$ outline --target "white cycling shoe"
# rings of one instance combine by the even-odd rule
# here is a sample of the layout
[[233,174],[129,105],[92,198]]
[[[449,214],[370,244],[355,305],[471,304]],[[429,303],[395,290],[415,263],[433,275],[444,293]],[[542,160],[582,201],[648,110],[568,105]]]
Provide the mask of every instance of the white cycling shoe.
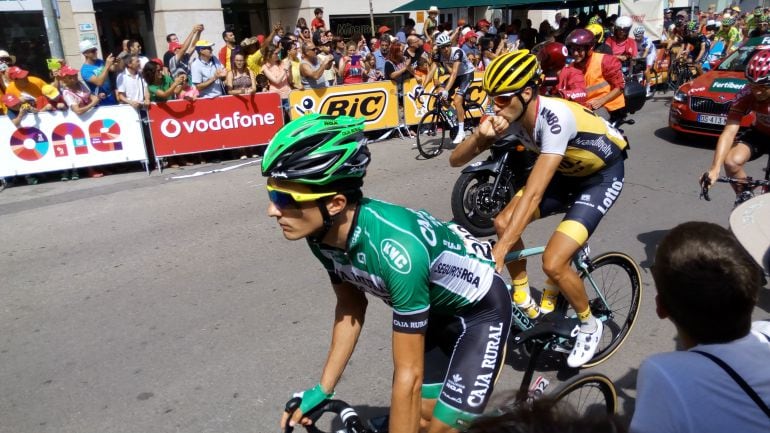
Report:
[[466,137],[465,132],[466,131],[463,130],[459,131],[453,141],[453,144],[460,144]]
[[574,368],[580,367],[589,361],[594,355],[596,351],[603,332],[603,321],[596,319],[597,329],[592,333],[578,332],[573,348],[567,359],[567,363],[569,367]]

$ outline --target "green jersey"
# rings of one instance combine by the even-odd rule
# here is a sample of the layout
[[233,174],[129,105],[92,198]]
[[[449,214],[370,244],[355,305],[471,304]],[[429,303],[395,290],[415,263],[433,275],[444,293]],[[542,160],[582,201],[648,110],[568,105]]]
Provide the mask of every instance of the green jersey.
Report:
[[423,210],[417,211],[364,197],[359,203],[345,251],[322,244],[310,243],[311,249],[327,270],[333,283],[347,282],[364,291],[381,299],[394,309],[393,329],[402,332],[424,332],[429,312],[448,315],[461,313],[482,299],[489,289],[496,274],[490,244],[477,240],[458,224],[441,222]]

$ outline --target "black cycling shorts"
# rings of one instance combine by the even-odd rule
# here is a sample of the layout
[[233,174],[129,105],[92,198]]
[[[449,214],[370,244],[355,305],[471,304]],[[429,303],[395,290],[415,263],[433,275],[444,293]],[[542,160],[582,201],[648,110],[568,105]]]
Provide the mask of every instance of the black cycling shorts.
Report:
[[493,387],[504,362],[506,344],[511,324],[512,307],[510,294],[502,278],[496,275],[487,294],[475,305],[461,315],[447,316],[433,314],[429,316],[425,342],[425,356],[422,398],[439,398],[433,416],[449,425],[458,428],[482,413],[492,393]]
[[753,129],[748,129],[739,136],[735,141],[743,143],[749,147],[751,154],[749,161],[754,160],[765,154],[770,153],[770,137]]
[[564,219],[557,229],[582,245],[595,230],[602,218],[612,206],[621,193],[624,183],[624,161],[620,160],[585,178],[566,176],[557,172],[548,186],[539,207],[540,216],[543,217],[558,213],[566,212]]
[[457,94],[464,96],[466,95],[468,89],[473,81],[474,75],[475,74],[471,73],[466,74],[457,76],[453,85],[448,91],[450,97],[456,89]]

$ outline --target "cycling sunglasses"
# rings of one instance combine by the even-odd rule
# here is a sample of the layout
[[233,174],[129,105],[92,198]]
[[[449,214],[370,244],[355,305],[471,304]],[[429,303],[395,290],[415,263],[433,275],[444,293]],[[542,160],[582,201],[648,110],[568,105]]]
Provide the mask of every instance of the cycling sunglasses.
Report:
[[304,193],[281,189],[277,187],[267,184],[266,187],[270,201],[280,210],[291,208],[299,208],[299,203],[306,202],[310,202],[325,197],[336,195],[338,192],[312,193]]
[[515,91],[517,92],[512,92],[491,96],[492,102],[499,107],[503,107],[508,105],[514,97],[521,93],[521,91]]

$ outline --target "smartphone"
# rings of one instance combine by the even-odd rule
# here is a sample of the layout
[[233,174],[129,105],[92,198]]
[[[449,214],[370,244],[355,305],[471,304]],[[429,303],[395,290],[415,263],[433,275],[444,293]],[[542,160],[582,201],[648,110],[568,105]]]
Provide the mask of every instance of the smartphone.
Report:
[[351,58],[351,66],[355,66],[354,67],[358,66],[360,61],[361,57],[360,55],[352,55]]

